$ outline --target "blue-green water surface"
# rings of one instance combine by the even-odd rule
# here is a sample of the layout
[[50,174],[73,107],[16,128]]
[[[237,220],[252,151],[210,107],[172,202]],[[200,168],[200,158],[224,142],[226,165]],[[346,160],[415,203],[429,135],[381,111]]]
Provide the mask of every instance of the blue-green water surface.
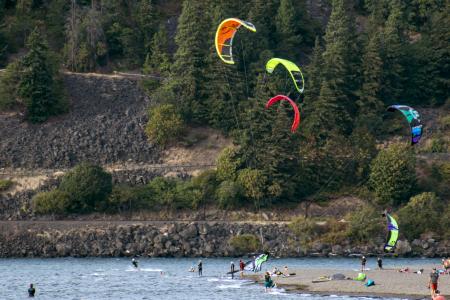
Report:
[[[113,299],[167,299],[174,300],[189,299],[206,300],[227,299],[231,300],[236,299],[254,300],[267,299],[307,299],[311,300],[322,299],[351,300],[370,299],[366,297],[327,296],[287,293],[281,289],[274,289],[271,293],[266,293],[263,287],[247,280],[231,279],[226,273],[232,260],[238,267],[238,259],[232,258],[219,258],[203,259],[203,277],[198,277],[196,273],[188,272],[189,268],[196,265],[198,259],[180,258],[141,258],[139,270],[132,267],[129,258],[72,258],[42,259],[35,258],[31,259],[0,259],[0,300],[28,299],[27,290],[29,283],[35,283],[37,292],[36,299],[47,300],[59,299],[88,300]],[[291,269],[323,268],[328,269],[357,269],[359,265],[359,258],[313,258],[295,259],[272,259],[263,266],[263,270],[268,270],[276,266],[281,268],[286,264]],[[421,266],[427,264],[439,264],[439,259],[384,259],[385,267]],[[368,263],[368,267],[375,268],[376,261],[372,257]]]

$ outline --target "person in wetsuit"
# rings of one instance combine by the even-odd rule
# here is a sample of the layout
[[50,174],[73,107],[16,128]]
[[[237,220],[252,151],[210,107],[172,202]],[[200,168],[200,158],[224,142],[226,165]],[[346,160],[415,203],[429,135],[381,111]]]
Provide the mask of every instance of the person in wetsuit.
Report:
[[361,271],[364,272],[365,270],[365,268],[367,260],[365,256],[362,256],[361,259]]
[[198,269],[198,275],[201,276],[202,276],[202,261],[200,260],[197,267]]
[[33,285],[34,284],[30,284],[30,286],[28,290],[28,293],[29,297],[34,297],[35,295],[36,290],[35,289]]
[[135,268],[138,268],[138,261],[136,256],[132,258],[132,263]]
[[231,278],[234,279],[235,266],[233,261],[232,263],[231,261],[230,268]]
[[377,258],[378,267],[380,270],[383,269],[382,263],[383,265],[382,258],[380,257]]
[[265,290],[266,292],[271,289],[274,285],[269,272],[266,272],[264,278],[264,282]]

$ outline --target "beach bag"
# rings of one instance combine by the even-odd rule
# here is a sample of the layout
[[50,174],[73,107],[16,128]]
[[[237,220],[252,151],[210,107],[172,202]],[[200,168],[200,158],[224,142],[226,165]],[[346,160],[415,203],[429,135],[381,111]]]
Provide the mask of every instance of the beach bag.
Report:
[[375,285],[375,284],[374,280],[368,279],[366,284],[364,284],[368,287]]

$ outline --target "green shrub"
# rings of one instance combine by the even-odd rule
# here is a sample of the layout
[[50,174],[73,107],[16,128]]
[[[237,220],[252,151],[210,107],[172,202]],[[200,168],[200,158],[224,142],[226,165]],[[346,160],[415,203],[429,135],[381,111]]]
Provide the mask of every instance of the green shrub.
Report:
[[378,204],[384,206],[397,206],[407,201],[409,197],[414,191],[414,187],[416,182],[415,167],[415,158],[414,154],[409,146],[404,146],[399,144],[395,144],[390,146],[386,149],[379,152],[375,159],[371,163],[371,167],[369,183],[370,187],[374,191]]
[[47,192],[42,192],[35,195],[32,200],[33,206],[33,210],[38,214],[56,214],[61,215],[67,213],[69,207],[70,201],[70,195],[66,192],[61,191],[57,189]]
[[443,220],[441,215],[444,209],[440,199],[433,193],[426,192],[415,196],[411,198],[407,205],[398,211],[399,219],[399,225],[404,235],[409,239],[419,238],[421,234],[431,231],[436,233],[440,231],[442,227],[441,220]]
[[450,162],[445,162],[440,166],[439,171],[442,177],[442,181],[449,186],[450,186]]
[[338,220],[334,219],[330,218],[332,219],[328,219],[326,225],[325,223],[326,228],[326,232],[320,239],[322,242],[332,244],[330,245],[340,244],[348,238],[347,230],[348,226],[348,224],[344,222],[339,222]]
[[219,208],[228,209],[237,208],[242,196],[243,191],[241,186],[237,183],[233,181],[228,180],[222,182],[218,187],[216,196],[218,203]]
[[439,124],[442,128],[442,129],[446,130],[450,130],[450,115],[448,115],[441,117],[439,120]]
[[155,205],[159,205],[161,207],[171,208],[175,208],[176,196],[176,191],[175,191],[177,183],[175,179],[171,178],[157,177],[153,179],[153,180],[149,182],[148,186],[151,192]]
[[0,192],[5,191],[7,190],[13,186],[13,181],[9,180],[0,179]]
[[113,212],[119,212],[141,209],[155,208],[153,200],[150,189],[146,186],[138,186],[118,185],[113,187],[112,191],[108,198],[106,210]]
[[366,206],[361,209],[358,209],[346,216],[346,220],[349,222],[348,225],[347,236],[353,241],[364,243],[372,240],[376,237],[380,237],[384,235],[386,231],[385,220],[386,219],[382,217],[382,213],[370,206]]
[[442,215],[441,219],[442,221],[441,228],[442,234],[442,238],[445,240],[450,240],[450,206],[448,202],[446,205],[446,208]]
[[85,163],[82,163],[65,174],[62,179],[59,189],[64,192],[68,193],[70,197],[69,211],[79,213],[90,212],[96,210],[104,210],[106,207],[108,197],[112,190],[112,181],[111,174],[104,171],[101,167]]
[[237,179],[237,183],[243,187],[244,196],[253,201],[256,208],[261,207],[261,202],[265,194],[265,187],[267,184],[267,179],[263,172],[259,170],[247,168],[239,171]]
[[197,188],[193,185],[192,181],[178,181],[176,185],[175,191],[176,195],[174,208],[197,208],[199,204],[202,200],[202,194],[201,190]]
[[235,149],[231,147],[226,147],[228,148],[223,149],[218,157],[217,162],[217,177],[219,181],[231,180],[235,180],[237,175],[237,171],[241,163],[240,162],[237,157],[237,154]]
[[215,170],[208,170],[203,172],[196,177],[192,178],[193,185],[201,191],[201,203],[197,203],[194,207],[198,207],[202,203],[214,203],[216,199],[216,191],[218,187],[219,183],[217,179],[217,174]]
[[19,104],[17,92],[20,79],[20,66],[18,62],[11,62],[7,67],[5,71],[1,74],[0,81],[0,110],[5,110],[13,108],[15,105]]
[[171,141],[177,138],[181,135],[184,125],[183,119],[179,113],[176,109],[174,105],[170,104],[161,104],[154,107],[150,108],[148,112],[149,118],[145,131],[149,139],[155,142],[160,145],[165,146]]
[[319,220],[311,218],[306,218],[302,216],[296,218],[288,225],[291,231],[296,235],[300,242],[303,246],[308,247],[315,241],[319,241],[334,244],[342,242],[346,237],[345,230],[347,225],[336,220],[331,218],[324,220]]
[[318,238],[322,234],[325,232],[323,227],[317,226],[316,221],[310,218],[306,218],[302,216],[296,218],[288,225],[290,229],[299,239],[301,243],[305,246],[309,246],[310,243]]
[[254,235],[250,234],[241,234],[243,235],[239,235],[231,237],[229,241],[230,246],[231,246],[241,255],[252,253],[254,253],[257,251],[261,248],[261,244],[259,239]]
[[447,147],[447,142],[441,138],[434,138],[431,140],[431,144],[429,147],[428,152],[435,153],[447,153],[448,145]]

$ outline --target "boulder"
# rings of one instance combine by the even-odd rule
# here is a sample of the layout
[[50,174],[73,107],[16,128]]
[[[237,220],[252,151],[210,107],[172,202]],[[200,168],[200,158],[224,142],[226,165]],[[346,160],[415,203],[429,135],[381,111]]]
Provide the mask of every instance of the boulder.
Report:
[[412,251],[412,249],[408,241],[406,240],[399,240],[397,243],[395,253],[402,256],[405,255],[410,254]]

